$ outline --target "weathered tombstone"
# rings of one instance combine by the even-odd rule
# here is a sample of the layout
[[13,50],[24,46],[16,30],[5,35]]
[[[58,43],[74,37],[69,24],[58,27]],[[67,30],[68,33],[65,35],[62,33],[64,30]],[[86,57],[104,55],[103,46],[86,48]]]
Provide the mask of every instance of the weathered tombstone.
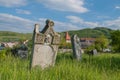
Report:
[[21,57],[19,58],[26,59],[28,56],[28,48],[25,44],[21,44],[20,46],[13,49],[12,50],[13,55],[16,56]]
[[93,51],[94,56],[96,53],[97,55],[97,50],[95,48]]
[[19,57],[23,59],[27,58],[28,54],[28,47],[24,44],[22,44],[18,49],[17,54]]
[[95,49],[94,49],[90,52],[92,52],[92,55],[96,55],[97,54],[97,50]]
[[73,56],[78,60],[82,59],[81,58],[82,51],[81,48],[80,39],[76,36],[78,35],[73,35],[71,39],[72,46],[73,52]]
[[40,25],[36,24],[35,25],[33,36],[33,47],[32,56],[31,63],[31,67],[39,66],[43,69],[47,67],[52,66],[55,64],[56,57],[58,49],[58,45],[60,41],[60,35],[58,33],[54,32],[53,28],[54,24],[54,22],[49,20],[46,20],[46,25],[42,31],[40,33],[39,30],[39,26]]

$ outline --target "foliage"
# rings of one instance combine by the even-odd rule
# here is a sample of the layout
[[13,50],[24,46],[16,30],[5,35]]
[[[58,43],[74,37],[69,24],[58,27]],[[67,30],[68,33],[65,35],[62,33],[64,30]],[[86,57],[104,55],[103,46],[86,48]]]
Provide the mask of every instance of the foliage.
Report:
[[9,48],[5,48],[7,49],[0,50],[0,59],[4,59],[7,55],[11,55],[11,49]]
[[98,38],[96,38],[95,42],[91,45],[87,47],[86,52],[88,52],[94,49],[98,49],[96,50],[102,52],[103,50],[103,49],[107,48],[110,42],[109,39],[108,39],[103,35],[102,35]]
[[72,47],[71,44],[72,43],[68,43],[66,42],[64,37],[61,37],[61,39],[59,47],[60,48],[70,49]]
[[108,47],[109,41],[104,35],[102,35],[98,38],[96,38],[95,43],[95,47],[98,51],[102,51],[104,49]]
[[120,52],[120,30],[115,30],[117,31],[113,31],[111,34],[111,38],[112,40],[111,45],[113,46],[113,50],[116,52]]
[[32,49],[33,40],[31,39],[30,39],[27,44],[28,48]]
[[91,50],[95,49],[95,44],[93,44],[89,46],[85,49],[85,53],[89,53]]
[[[91,29],[92,28],[88,28],[79,30],[73,30],[75,31],[71,30],[73,31],[68,31],[68,32],[71,36],[75,34],[77,34],[79,38],[80,36],[80,38],[83,37],[88,37],[97,38],[102,35],[104,35],[108,38],[110,38],[110,33],[112,30],[108,28],[102,27],[98,27]],[[65,32],[60,33],[63,35],[64,33]]]
[[0,50],[0,59],[1,59],[6,57],[6,50]]
[[29,61],[31,60],[22,60],[18,58],[16,58],[9,56],[5,59],[4,60],[0,60],[0,80],[120,80],[120,63],[119,65],[120,59],[120,55],[118,54],[103,54],[95,56],[90,57],[86,55],[82,55],[82,59],[81,61],[77,61],[73,59],[71,54],[58,54],[55,66],[54,67],[46,68],[45,70],[41,70],[39,67],[31,69],[30,71],[29,66]]
[[93,29],[96,30],[97,30],[101,32],[108,38],[112,37],[111,36],[111,34],[110,34],[112,30],[108,28],[102,27],[97,27]]

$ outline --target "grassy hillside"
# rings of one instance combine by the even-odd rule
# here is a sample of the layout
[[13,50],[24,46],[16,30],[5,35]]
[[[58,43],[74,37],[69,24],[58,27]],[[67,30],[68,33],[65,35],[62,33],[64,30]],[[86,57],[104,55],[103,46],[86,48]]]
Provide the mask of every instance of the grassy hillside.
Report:
[[[89,37],[96,38],[102,35],[104,35],[108,38],[110,38],[110,33],[112,30],[108,28],[101,27],[97,27],[92,29],[90,28],[88,28],[80,30],[68,31],[70,35],[76,34],[80,37]],[[66,32],[60,33],[63,35],[64,37],[64,33]]]
[[[88,28],[80,30],[76,30],[72,31],[74,30],[68,31],[71,36],[74,34],[76,34],[80,37],[91,37],[95,38],[100,36],[103,35],[104,35],[108,38],[110,38],[110,33],[112,30],[108,28],[100,27],[96,27],[98,28],[92,28],[94,29]],[[21,33],[6,31],[0,31],[0,41],[16,41],[20,40],[31,39],[32,37],[32,33]],[[59,33],[63,36],[65,36],[65,34],[64,33],[66,32],[64,32]]]
[[32,34],[30,33],[20,33],[7,31],[0,31],[0,41],[15,41],[22,40],[31,39],[32,38]]

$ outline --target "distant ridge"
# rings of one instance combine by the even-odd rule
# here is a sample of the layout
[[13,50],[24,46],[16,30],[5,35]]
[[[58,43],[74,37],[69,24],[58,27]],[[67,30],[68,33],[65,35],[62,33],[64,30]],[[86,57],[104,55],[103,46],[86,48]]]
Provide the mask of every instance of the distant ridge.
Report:
[[12,42],[17,41],[29,39],[33,38],[32,37],[32,33],[21,33],[9,31],[0,31],[0,41],[2,42],[3,41],[7,42],[12,41]]
[[[87,37],[92,38],[96,38],[102,35],[104,35],[108,38],[110,38],[110,34],[112,30],[113,31],[114,30],[104,27],[98,27],[94,28],[87,28],[79,30],[73,30],[61,32],[60,33],[63,38],[65,36],[65,32],[68,32],[70,35],[71,37],[73,34],[77,34],[79,36],[77,37],[83,38]],[[21,33],[9,31],[0,31],[0,41],[13,41],[16,40],[14,41],[18,40],[31,39],[32,39],[32,33]]]
[[[85,37],[97,38],[98,37],[102,35],[104,35],[108,38],[110,38],[110,34],[112,30],[113,31],[114,30],[104,27],[97,27],[95,28],[87,28],[79,30],[73,30],[67,31],[72,37],[73,34],[77,34],[80,38]],[[64,36],[64,33],[66,32],[62,32],[61,35]]]

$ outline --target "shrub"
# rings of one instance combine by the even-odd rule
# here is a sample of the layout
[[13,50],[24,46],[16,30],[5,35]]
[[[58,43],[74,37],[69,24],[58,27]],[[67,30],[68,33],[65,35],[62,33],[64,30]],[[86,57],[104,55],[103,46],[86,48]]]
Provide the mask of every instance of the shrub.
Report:
[[6,48],[2,50],[0,50],[0,59],[4,59],[6,56],[11,55],[11,49],[10,48]]

